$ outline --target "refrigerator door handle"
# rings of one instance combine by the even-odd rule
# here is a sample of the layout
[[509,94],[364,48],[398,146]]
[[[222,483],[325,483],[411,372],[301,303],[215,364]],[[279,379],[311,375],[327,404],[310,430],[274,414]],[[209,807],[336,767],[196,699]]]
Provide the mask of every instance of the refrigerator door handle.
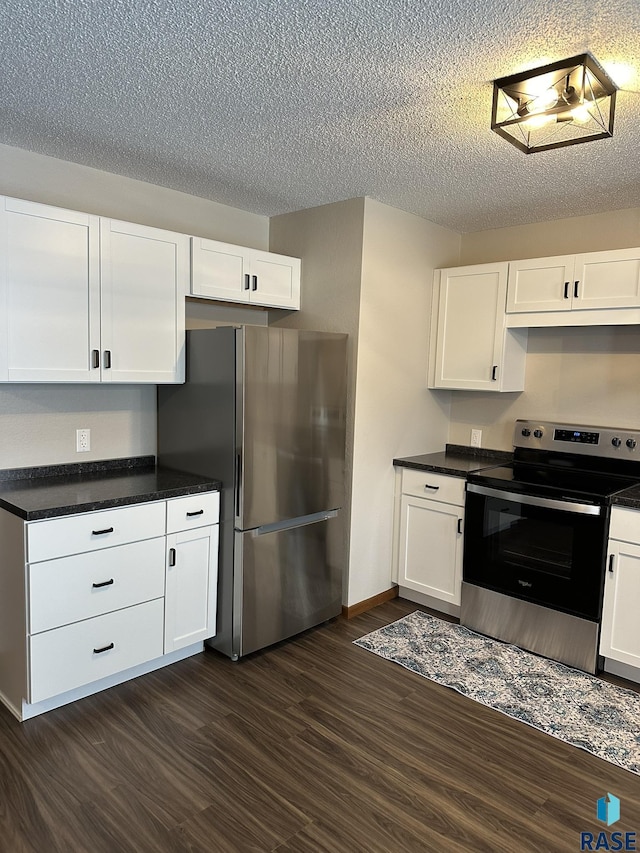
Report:
[[340,508],[324,511],[283,521],[270,523],[251,530],[251,535],[255,537],[312,524],[322,521],[328,520],[337,516]]
[[235,501],[235,513],[236,519],[240,519],[240,506],[241,502],[240,497],[241,475],[241,456],[238,452],[236,456],[234,489]]

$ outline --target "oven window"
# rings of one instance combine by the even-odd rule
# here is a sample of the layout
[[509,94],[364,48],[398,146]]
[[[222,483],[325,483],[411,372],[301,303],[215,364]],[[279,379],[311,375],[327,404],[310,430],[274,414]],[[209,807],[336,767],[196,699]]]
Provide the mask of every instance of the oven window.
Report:
[[500,505],[500,502],[487,501],[486,510],[486,530],[495,532],[490,537],[491,560],[500,561],[517,569],[525,567],[534,572],[540,572],[567,579],[571,578],[572,558],[574,550],[574,527],[561,520],[523,515],[520,507],[509,504]]
[[559,509],[519,503],[515,500],[466,492],[463,575],[465,581],[556,609],[594,620],[600,619],[601,611],[608,516],[605,507],[599,516],[567,512]]

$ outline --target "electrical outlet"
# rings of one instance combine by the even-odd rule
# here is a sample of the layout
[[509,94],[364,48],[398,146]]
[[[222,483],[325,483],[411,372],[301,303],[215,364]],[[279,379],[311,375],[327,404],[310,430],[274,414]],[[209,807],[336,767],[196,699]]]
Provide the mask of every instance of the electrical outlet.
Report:
[[471,432],[471,447],[481,447],[482,437],[482,430],[478,429],[473,429],[472,427]]
[[81,429],[76,429],[76,451],[81,452],[90,451],[90,429],[86,428]]

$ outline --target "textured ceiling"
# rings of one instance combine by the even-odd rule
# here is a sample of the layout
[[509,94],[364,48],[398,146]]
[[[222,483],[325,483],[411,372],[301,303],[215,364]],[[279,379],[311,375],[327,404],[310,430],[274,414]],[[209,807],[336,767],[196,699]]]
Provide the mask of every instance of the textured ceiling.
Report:
[[[640,206],[640,149],[636,130],[640,114],[640,3],[636,0],[576,0],[571,4],[545,0],[232,0],[4,0],[0,9],[2,48],[0,59],[0,142],[169,187],[267,216],[366,195],[461,232]],[[620,86],[613,139],[526,156],[489,130],[493,78],[591,51]]]

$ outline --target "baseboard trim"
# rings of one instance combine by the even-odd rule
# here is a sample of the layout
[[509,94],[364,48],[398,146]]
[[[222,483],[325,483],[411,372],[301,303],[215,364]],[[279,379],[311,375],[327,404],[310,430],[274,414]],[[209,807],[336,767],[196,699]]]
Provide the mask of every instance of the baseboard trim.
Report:
[[370,610],[383,603],[398,597],[398,587],[395,586],[370,598],[348,607],[343,605],[342,610],[343,618],[350,619]]

